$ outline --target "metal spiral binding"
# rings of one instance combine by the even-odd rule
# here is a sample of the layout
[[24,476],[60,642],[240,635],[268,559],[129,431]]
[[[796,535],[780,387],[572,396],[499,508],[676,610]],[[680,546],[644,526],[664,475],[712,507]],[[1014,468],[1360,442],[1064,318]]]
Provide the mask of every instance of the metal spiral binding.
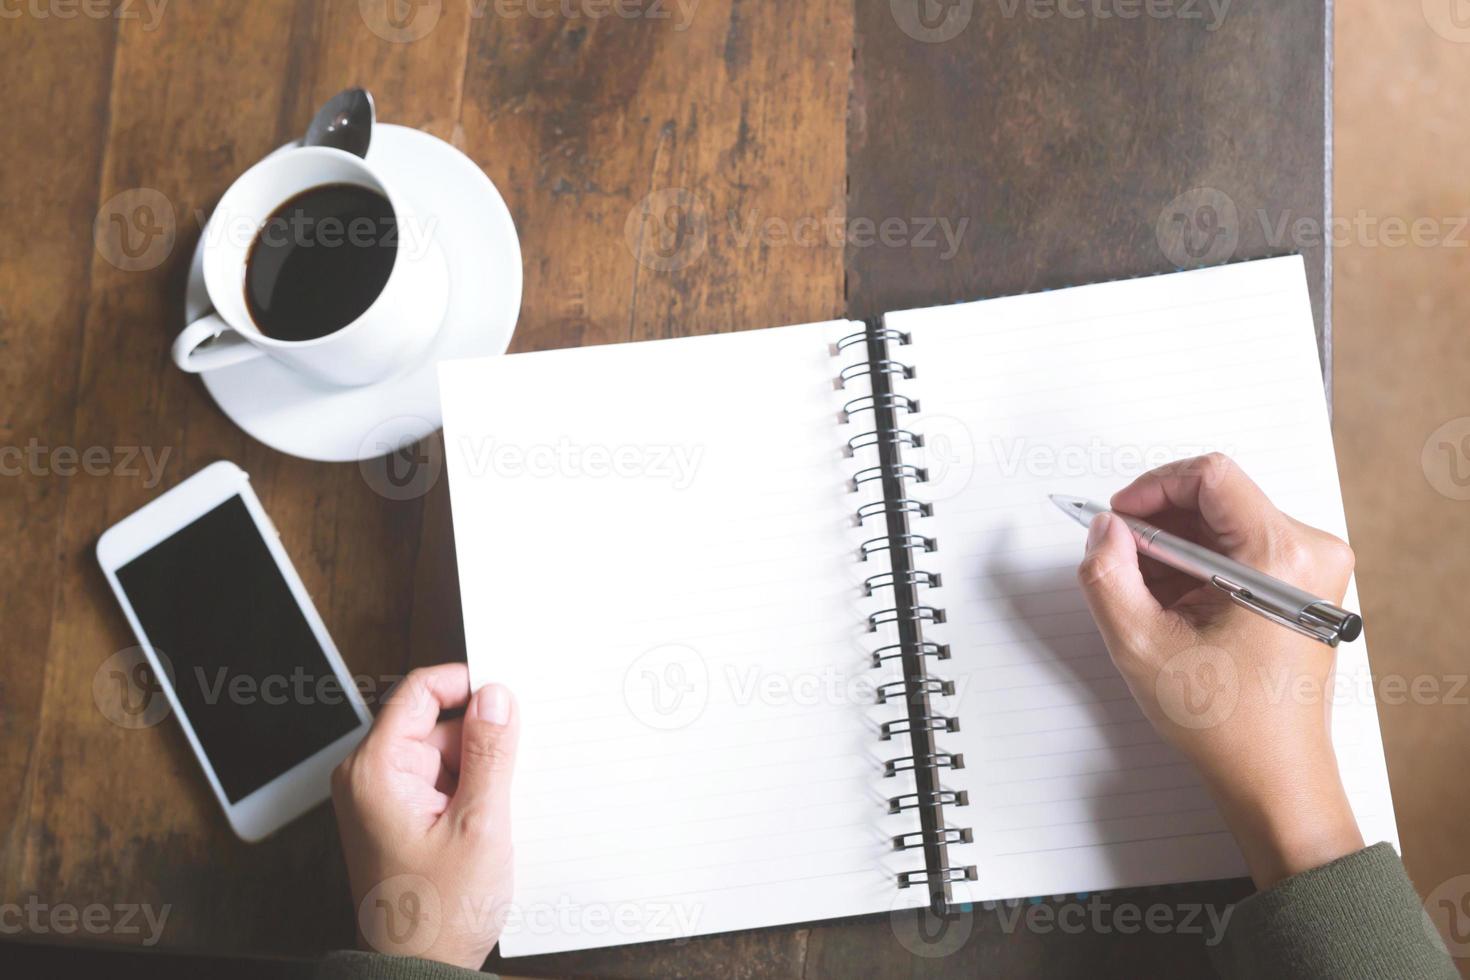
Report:
[[918,549],[928,553],[936,550],[937,544],[934,539],[914,534],[903,534],[895,540],[888,537],[876,538],[863,542],[860,546],[859,561],[867,561],[873,555],[883,551],[903,551]]
[[853,415],[868,411],[879,412],[885,410],[891,411],[901,407],[907,414],[916,414],[919,410],[919,403],[905,396],[886,392],[882,395],[868,395],[855,398],[845,403],[839,414],[841,424],[847,424]]
[[[945,660],[950,659],[950,651],[948,646],[930,641],[921,641],[914,654],[921,657],[932,657],[938,660]],[[905,651],[902,644],[890,644],[879,648],[872,653],[873,667],[880,667],[884,662],[904,655]]]
[[921,831],[898,835],[892,838],[895,850],[904,850],[922,846],[927,842],[934,840],[947,844],[956,843],[972,843],[974,838],[971,828],[942,828],[937,835],[928,835]]
[[884,703],[897,692],[907,696],[919,692],[940,696],[949,696],[955,694],[955,686],[952,681],[929,677],[920,679],[893,681],[878,686],[876,690],[877,702]]
[[881,432],[875,430],[859,434],[848,440],[845,455],[850,458],[854,456],[859,449],[875,446],[882,440],[901,442],[913,448],[919,448],[923,446],[922,437],[906,429],[896,429],[891,431]]
[[868,616],[869,632],[877,632],[879,626],[888,623],[895,623],[903,621],[939,623],[945,622],[945,611],[935,607],[924,605],[911,607],[907,611],[895,608],[881,610]]
[[889,799],[889,813],[896,813],[910,809],[937,808],[947,804],[958,806],[968,805],[968,797],[965,791],[939,790],[932,793],[923,793],[901,794]]
[[906,488],[929,481],[926,470],[902,459],[903,448],[917,449],[924,445],[922,436],[897,424],[900,414],[913,415],[919,411],[918,401],[894,390],[896,384],[916,377],[915,368],[893,357],[889,349],[909,345],[911,337],[900,331],[870,323],[864,331],[848,335],[830,347],[833,357],[861,349],[867,357],[840,368],[833,382],[838,390],[866,377],[872,390],[847,401],[838,416],[842,425],[852,424],[854,417],[871,411],[873,423],[846,440],[843,455],[876,454],[875,464],[858,469],[847,483],[851,493],[870,483],[881,487],[883,498],[855,508],[855,526],[882,523],[885,534],[862,541],[856,558],[864,562],[886,552],[891,569],[865,578],[862,591],[870,597],[879,589],[891,590],[892,605],[867,617],[870,633],[889,623],[897,628],[899,641],[871,651],[873,668],[898,660],[904,678],[877,686],[877,702],[906,705],[906,715],[880,725],[881,740],[906,740],[910,752],[884,761],[883,777],[911,774],[915,790],[888,798],[890,813],[913,811],[920,817],[920,829],[891,838],[894,850],[923,852],[925,867],[898,874],[897,887],[927,885],[931,908],[942,915],[951,899],[951,883],[976,879],[974,866],[952,866],[948,846],[972,842],[972,829],[947,825],[946,812],[969,805],[966,793],[945,788],[939,784],[940,771],[964,768],[963,755],[937,749],[934,736],[959,730],[959,720],[937,713],[929,699],[954,694],[953,682],[929,674],[927,663],[950,659],[949,646],[923,637],[924,627],[945,623],[945,609],[918,601],[920,588],[928,594],[942,586],[939,574],[914,567],[917,556],[937,550],[936,540],[911,530],[910,520],[932,516],[933,504],[911,497]]
[[899,772],[910,771],[920,768],[939,768],[960,769],[964,768],[963,754],[945,752],[923,759],[917,759],[912,756],[903,756],[888,760],[885,764],[885,775],[895,775]]
[[[892,572],[882,573],[870,576],[863,583],[865,597],[874,595],[876,589],[895,586],[897,582],[902,581],[912,587],[922,586],[930,588],[939,588],[942,581],[939,574],[925,571],[910,571],[901,579]],[[932,509],[920,515],[929,517],[932,513]]]
[[899,875],[898,887],[905,888],[928,881],[932,886],[933,880],[937,877],[946,884],[956,881],[972,881],[977,879],[976,867],[972,865],[961,867],[944,867],[935,871],[925,870],[905,871]]
[[877,516],[893,510],[901,510],[922,517],[932,516],[932,504],[911,500],[906,498],[890,503],[886,501],[877,501],[866,504],[858,508],[856,512],[856,521],[859,526],[863,525],[867,518]]
[[892,477],[900,479],[908,478],[917,483],[928,483],[927,471],[911,464],[896,463],[869,467],[857,471],[849,481],[849,491],[856,492],[863,484]]

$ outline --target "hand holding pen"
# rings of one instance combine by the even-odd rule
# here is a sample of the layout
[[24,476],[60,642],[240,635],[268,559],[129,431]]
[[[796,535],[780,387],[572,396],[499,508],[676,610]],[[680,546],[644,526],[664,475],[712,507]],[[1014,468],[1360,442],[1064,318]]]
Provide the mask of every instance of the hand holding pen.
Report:
[[[1131,515],[1112,513],[1130,529],[1139,553],[1200,582],[1215,586],[1237,604],[1273,622],[1332,647],[1357,638],[1363,629],[1361,617],[1311,593],[1187,538],[1183,538]],[[1111,509],[1083,498],[1051,494],[1053,504],[1086,528],[1095,518]]]
[[[1077,577],[1114,662],[1148,720],[1199,769],[1239,843],[1260,888],[1364,846],[1341,783],[1329,731],[1334,649],[1318,639],[1285,628],[1233,599],[1229,591],[1141,555],[1134,533],[1120,516],[1104,512],[1093,518]],[[1219,454],[1176,462],[1146,474],[1113,496],[1110,506],[1331,604],[1340,604],[1353,568],[1353,554],[1344,541],[1283,515],[1229,458]]]

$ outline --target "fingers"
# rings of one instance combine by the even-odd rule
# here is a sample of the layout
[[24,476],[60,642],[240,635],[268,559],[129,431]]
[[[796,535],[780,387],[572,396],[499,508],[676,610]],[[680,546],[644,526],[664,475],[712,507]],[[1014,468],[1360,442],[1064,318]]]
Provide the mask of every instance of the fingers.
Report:
[[440,721],[424,742],[438,751],[445,767],[456,776],[459,770],[463,733],[463,718],[455,718],[450,720]]
[[1089,607],[1114,658],[1135,654],[1145,648],[1151,634],[1165,628],[1167,622],[1165,612],[1149,589],[1140,570],[1135,540],[1124,522],[1105,512],[1097,516],[1089,527],[1086,554],[1078,570],[1078,579]]
[[1144,474],[1112,497],[1112,509],[1131,516],[1148,517],[1171,508],[1198,513],[1226,550],[1236,550],[1251,541],[1258,540],[1281,520],[1281,514],[1256,484],[1226,455],[1215,453],[1174,462]]
[[517,713],[508,688],[498,684],[488,684],[475,693],[463,718],[457,789],[450,806],[458,830],[470,836],[500,835],[507,840],[509,831],[509,794],[518,735]]
[[464,706],[470,695],[468,669],[465,663],[452,663],[417,669],[409,673],[384,700],[384,706],[375,720],[371,737],[425,739],[433,732],[440,712]]
[[[1352,550],[1339,538],[1283,515],[1262,491],[1229,457],[1217,453],[1171,463],[1145,474],[1113,496],[1111,503],[1115,511],[1148,519],[1193,540],[1197,540],[1278,577],[1334,600],[1340,599],[1354,565]],[[1180,530],[1191,515],[1197,515],[1203,526],[1194,531]]]
[[1283,576],[1333,602],[1341,602],[1355,566],[1355,556],[1351,547],[1343,540],[1323,530],[1286,518],[1287,529],[1278,543],[1279,560]]

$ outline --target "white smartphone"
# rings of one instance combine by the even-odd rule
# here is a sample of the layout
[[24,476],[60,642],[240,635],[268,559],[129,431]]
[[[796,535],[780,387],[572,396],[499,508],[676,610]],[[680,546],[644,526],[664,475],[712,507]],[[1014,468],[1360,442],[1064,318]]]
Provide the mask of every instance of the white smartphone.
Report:
[[327,798],[331,771],[365,735],[372,718],[243,470],[228,461],[208,466],[107,530],[97,542],[97,556],[163,692],[234,831],[245,841],[259,840]]

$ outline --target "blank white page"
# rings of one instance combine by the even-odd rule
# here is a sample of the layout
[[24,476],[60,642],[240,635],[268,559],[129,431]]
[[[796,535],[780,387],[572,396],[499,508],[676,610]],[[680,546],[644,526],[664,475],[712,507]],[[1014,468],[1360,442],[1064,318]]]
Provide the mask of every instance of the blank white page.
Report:
[[[949,781],[969,790],[972,806],[947,813],[951,825],[973,826],[977,842],[965,857],[980,867],[972,896],[984,900],[1241,875],[1246,867],[1208,795],[1188,765],[1152,732],[1111,663],[1074,580],[1086,533],[1048,502],[1050,492],[1104,500],[1140,473],[1169,460],[1218,449],[1231,455],[1285,513],[1346,538],[1346,529],[1301,258],[1285,258],[888,315],[885,324],[913,335],[900,354],[918,373],[903,390],[919,397],[923,412],[910,423],[927,441],[915,460],[929,467],[931,482],[913,489],[936,510],[923,524],[940,546],[922,565],[942,573],[942,586],[924,598],[948,611],[948,621],[925,633],[950,644],[954,658],[942,664],[958,688],[941,706],[961,719],[961,732],[940,738],[941,748],[964,752],[968,766]],[[1339,647],[1332,730],[1345,783],[1366,840],[1398,843],[1364,642]]]
[[853,511],[862,498],[845,486],[859,460],[844,457],[838,406],[867,388],[833,389],[838,367],[862,356],[833,357],[831,342],[863,325],[838,322],[672,340],[542,352],[444,364],[439,379],[469,663],[473,683],[505,682],[517,696],[524,723],[513,793],[517,893],[500,949],[510,957],[876,912],[925,902],[924,888],[895,889],[895,875],[923,861],[892,849],[890,836],[918,828],[912,813],[888,816],[886,798],[912,789],[912,777],[883,778],[877,724],[903,710],[873,705],[869,650],[886,635],[864,632],[874,602],[860,598],[860,577],[882,569],[857,563]]

